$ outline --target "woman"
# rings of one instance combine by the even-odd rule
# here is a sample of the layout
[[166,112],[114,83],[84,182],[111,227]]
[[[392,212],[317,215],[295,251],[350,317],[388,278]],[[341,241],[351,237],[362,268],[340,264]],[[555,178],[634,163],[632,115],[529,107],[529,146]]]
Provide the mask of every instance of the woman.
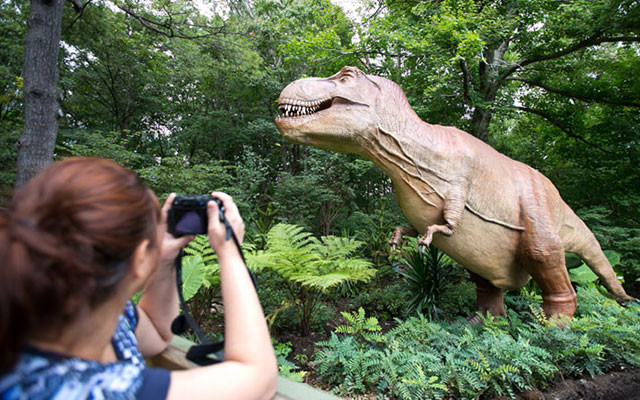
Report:
[[[192,237],[175,238],[167,233],[166,220],[174,195],[169,196],[161,210],[153,193],[131,172],[108,160],[85,158],[72,158],[49,167],[19,190],[6,209],[0,214],[0,399],[102,399],[239,399],[270,398],[275,394],[277,367],[267,328],[257,296],[239,254],[232,241],[225,241],[225,227],[219,222],[217,204],[208,203],[209,241],[219,258],[222,296],[225,308],[225,362],[212,366],[173,372],[145,367],[143,358],[158,354],[166,348],[172,337],[169,325],[178,313],[174,260],[178,252]],[[227,194],[213,193],[224,205],[227,217],[241,242],[244,234],[244,226],[236,206]],[[137,307],[128,300],[140,290],[144,290]]]

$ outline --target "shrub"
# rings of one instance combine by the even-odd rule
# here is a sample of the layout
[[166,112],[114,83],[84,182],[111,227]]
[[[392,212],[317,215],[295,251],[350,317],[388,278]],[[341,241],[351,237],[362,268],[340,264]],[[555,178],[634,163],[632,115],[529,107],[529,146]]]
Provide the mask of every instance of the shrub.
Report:
[[363,308],[367,314],[375,316],[380,319],[387,320],[394,318],[403,318],[407,316],[406,311],[406,305],[409,301],[410,294],[404,282],[399,282],[381,287],[370,287],[364,288],[356,295],[350,301],[351,306],[356,309]]
[[[396,328],[380,336],[380,341],[367,340],[357,328],[334,333],[329,340],[317,343],[320,348],[313,362],[321,378],[336,387],[337,393],[374,391],[380,397],[462,399],[503,396],[513,397],[520,391],[547,386],[560,375],[576,377],[604,372],[616,366],[640,366],[640,307],[633,305],[623,308],[613,301],[604,297],[594,288],[585,289],[578,287],[578,310],[572,321],[564,321],[566,327],[560,328],[556,320],[547,321],[534,297],[526,294],[515,299],[511,294],[507,295],[507,304],[516,304],[530,312],[517,312],[508,308],[508,319],[487,317],[482,325],[470,325],[462,318],[451,324],[431,321],[421,315],[400,322]],[[358,313],[358,322],[366,321],[365,316]]]

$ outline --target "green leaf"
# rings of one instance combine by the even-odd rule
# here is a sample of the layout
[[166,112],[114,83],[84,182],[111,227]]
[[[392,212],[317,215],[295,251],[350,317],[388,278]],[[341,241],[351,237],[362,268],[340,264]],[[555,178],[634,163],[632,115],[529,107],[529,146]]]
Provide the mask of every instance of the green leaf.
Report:
[[585,286],[591,283],[596,281],[599,277],[593,273],[589,267],[583,264],[581,267],[570,270],[569,273],[571,281],[579,285]]
[[613,250],[604,250],[605,255],[609,261],[612,267],[615,266],[619,264],[621,260],[621,255],[615,251]]
[[583,263],[582,259],[577,255],[573,253],[565,253],[565,261],[567,269],[571,269],[579,267],[584,264]]
[[182,258],[182,277],[183,285],[182,289],[185,302],[195,295],[203,284],[205,275],[204,274],[204,263],[202,259],[198,254],[193,256],[187,256]]

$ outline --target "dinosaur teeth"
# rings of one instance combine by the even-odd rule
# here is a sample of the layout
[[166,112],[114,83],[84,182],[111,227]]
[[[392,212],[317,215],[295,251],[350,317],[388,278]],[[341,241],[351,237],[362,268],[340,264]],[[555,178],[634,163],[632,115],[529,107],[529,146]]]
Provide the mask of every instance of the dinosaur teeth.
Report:
[[310,101],[287,98],[282,98],[279,102],[278,108],[282,117],[284,118],[289,117],[294,117],[314,114],[319,111],[327,108],[331,105],[326,103],[332,99],[330,98]]

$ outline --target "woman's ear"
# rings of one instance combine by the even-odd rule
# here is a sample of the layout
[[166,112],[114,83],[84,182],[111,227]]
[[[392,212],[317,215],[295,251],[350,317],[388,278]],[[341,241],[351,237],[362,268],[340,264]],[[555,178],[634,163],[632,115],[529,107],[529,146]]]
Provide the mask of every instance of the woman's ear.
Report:
[[153,257],[150,246],[150,241],[146,239],[141,242],[137,246],[132,257],[131,272],[134,277],[146,281],[153,271],[157,260]]

